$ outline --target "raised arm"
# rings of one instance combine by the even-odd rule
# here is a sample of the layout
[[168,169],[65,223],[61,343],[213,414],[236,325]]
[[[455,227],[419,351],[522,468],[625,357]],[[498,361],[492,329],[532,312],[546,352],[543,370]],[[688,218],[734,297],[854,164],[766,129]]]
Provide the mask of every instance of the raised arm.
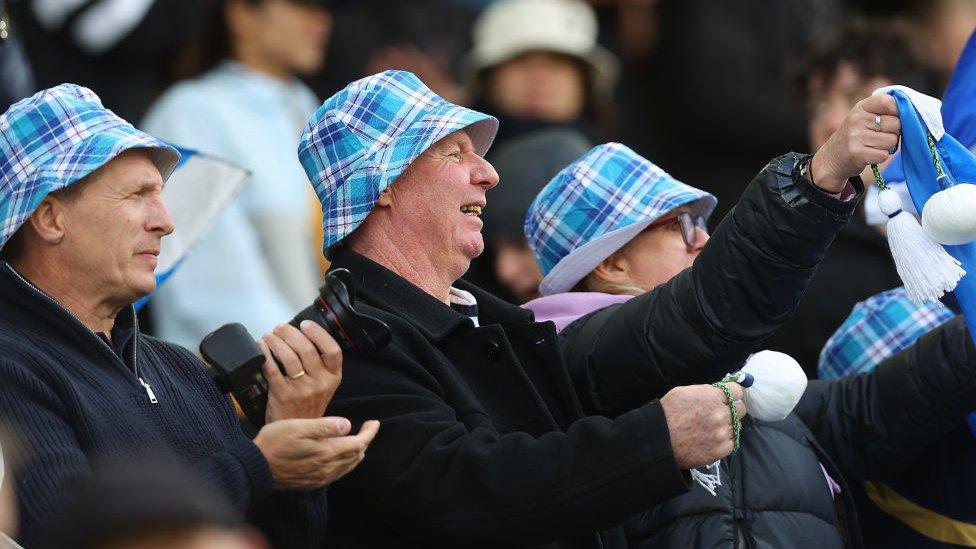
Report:
[[[675,386],[714,381],[741,365],[751,352],[789,318],[837,232],[850,220],[863,185],[857,175],[866,165],[886,159],[900,129],[893,102],[878,95],[860,102],[834,137],[807,163],[808,157],[792,153],[773,160],[752,180],[733,211],[722,221],[692,266],[657,288],[608,311],[593,313],[562,331],[568,361],[581,400],[589,412],[614,416],[649,401]],[[871,129],[875,115],[882,119],[881,132]]]

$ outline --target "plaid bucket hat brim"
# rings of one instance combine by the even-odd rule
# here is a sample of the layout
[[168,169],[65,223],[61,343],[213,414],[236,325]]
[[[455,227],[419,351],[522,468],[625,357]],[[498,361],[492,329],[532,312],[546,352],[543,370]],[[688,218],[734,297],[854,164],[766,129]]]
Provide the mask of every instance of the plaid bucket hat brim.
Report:
[[137,129],[102,106],[97,96],[87,89],[68,83],[38,93],[11,106],[0,118],[0,239],[0,249],[32,214],[47,195],[76,183],[127,150],[146,149],[165,182],[179,162],[180,156],[175,148]]
[[526,217],[525,234],[544,275],[539,291],[544,296],[567,292],[605,259],[624,246],[654,221],[680,207],[688,207],[693,215],[708,219],[717,204],[716,198],[710,194],[677,181],[661,169],[621,144],[611,143],[595,147],[555,176],[533,201]]
[[498,129],[498,121],[494,117],[448,102],[431,91],[414,75],[405,71],[387,71],[355,82],[325,101],[309,122],[299,145],[299,158],[323,206],[323,252],[330,258],[330,251],[361,224],[371,212],[381,193],[396,181],[417,157],[439,140],[460,130],[466,131],[477,153],[483,156],[491,146]]
[[[569,291],[574,287],[604,260],[623,247],[661,216],[636,222],[606,233],[584,244],[571,252],[556,264],[544,278],[540,286],[540,293],[545,296]],[[707,218],[716,205],[705,197],[691,202],[678,204],[672,210],[687,205],[692,213]],[[662,216],[670,212],[668,209]]]
[[827,341],[822,349],[818,363],[818,377],[822,379],[836,379],[852,374],[870,372],[884,360],[911,345],[919,338],[954,317],[953,311],[940,302],[914,303],[903,286],[874,295],[855,305],[849,316]]

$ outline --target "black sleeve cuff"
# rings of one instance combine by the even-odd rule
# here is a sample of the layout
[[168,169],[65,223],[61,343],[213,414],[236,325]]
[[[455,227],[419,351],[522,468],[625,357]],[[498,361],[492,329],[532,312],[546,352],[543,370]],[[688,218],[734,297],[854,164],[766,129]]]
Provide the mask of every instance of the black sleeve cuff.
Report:
[[774,169],[779,175],[791,178],[796,189],[803,197],[838,217],[849,217],[855,210],[864,192],[864,186],[859,176],[855,176],[848,179],[848,184],[854,188],[856,195],[853,199],[846,200],[842,197],[835,197],[818,187],[800,173],[800,168],[812,155],[792,152],[779,158],[779,163]]

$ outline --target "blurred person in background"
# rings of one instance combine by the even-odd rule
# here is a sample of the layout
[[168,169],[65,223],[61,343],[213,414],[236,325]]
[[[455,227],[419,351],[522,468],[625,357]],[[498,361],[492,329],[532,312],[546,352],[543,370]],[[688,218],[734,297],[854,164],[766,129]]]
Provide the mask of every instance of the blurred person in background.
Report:
[[598,110],[612,95],[618,77],[619,63],[616,57],[597,43],[597,21],[592,8],[582,0],[502,0],[491,5],[480,15],[474,27],[472,48],[464,62],[464,80],[476,107],[497,117],[501,125],[494,147],[502,147],[511,139],[537,130],[556,127],[576,130],[592,140],[599,132]]
[[[832,46],[815,54],[800,77],[801,90],[806,98],[809,115],[808,137],[810,149],[816,150],[840,127],[852,106],[881,86],[902,84],[927,94],[931,89],[931,74],[915,54],[905,26],[883,22],[857,21],[846,26]],[[863,201],[851,222],[840,232],[818,268],[793,317],[767,343],[768,348],[792,355],[803,366],[809,377],[815,378],[818,358],[825,342],[846,317],[856,303],[870,296],[901,284],[885,236],[865,222]],[[873,175],[868,167],[861,175],[866,187],[874,185]],[[876,196],[868,191],[866,201],[876,200]]]
[[260,533],[245,525],[241,518],[210,484],[179,464],[151,456],[140,456],[136,454],[125,459],[105,460],[94,465],[92,475],[68,486],[65,500],[54,513],[41,542],[35,546],[39,549],[61,549],[69,547],[76,549],[268,549],[269,545]]
[[4,111],[13,103],[32,94],[34,90],[33,75],[23,49],[18,31],[14,27],[14,22],[10,15],[8,7],[8,0],[0,0],[0,112]]
[[807,150],[803,106],[793,100],[788,84],[791,71],[808,55],[810,44],[830,39],[841,22],[840,0],[736,0],[718,3],[711,0],[658,0],[652,12],[656,18],[653,49],[645,62],[627,68],[618,97],[620,139],[638,152],[666,166],[679,180],[690,181],[718,198],[718,207],[711,223],[719,223],[744,190],[741,184],[753,175],[756,167],[783,150]]
[[218,0],[16,0],[11,3],[13,19],[19,26],[28,58],[32,66],[38,87],[45,88],[65,82],[72,82],[89,87],[102,97],[106,105],[125,119],[138,121],[168,80],[170,61],[183,44],[198,32]]
[[490,207],[486,207],[482,214],[485,252],[471,262],[471,266],[464,279],[513,304],[521,304],[538,297],[542,274],[525,239],[524,226],[525,215],[534,196],[558,171],[587,151],[591,145],[579,132],[557,128],[528,133],[500,146],[492,155],[492,162],[502,183],[489,192]]
[[226,0],[217,11],[197,53],[199,66],[187,69],[201,74],[172,86],[151,108],[141,126],[161,139],[221,157],[249,169],[253,176],[237,198],[218,219],[209,234],[196,245],[194,252],[153,299],[151,310],[156,334],[165,339],[195,349],[205,334],[232,320],[244,324],[251,333],[263,333],[288,320],[314,298],[319,282],[320,207],[294,154],[304,122],[318,106],[317,96],[297,77],[321,69],[333,23],[325,0]]
[[470,49],[470,34],[480,6],[465,1],[449,0],[337,0],[330,9],[334,16],[335,26],[330,43],[328,70],[321,71],[305,79],[320,96],[330,96],[351,81],[366,75],[389,69],[403,69],[415,73],[440,95],[457,103],[466,104],[467,91],[457,78],[456,70],[464,53]]
[[938,84],[943,84],[948,80],[976,25],[976,3],[972,0],[913,0],[907,14],[910,23],[914,23],[917,39],[917,46],[921,49],[924,60],[939,71],[944,80]]
[[[512,225],[521,225],[526,210],[534,195],[560,168],[587,150],[592,140],[600,134],[599,113],[612,94],[618,76],[619,64],[615,56],[597,43],[597,21],[593,8],[581,0],[501,0],[488,6],[474,24],[472,48],[463,62],[464,79],[470,99],[479,110],[496,116],[500,122],[498,135],[486,159],[497,166],[502,185],[492,192],[492,205],[485,212],[486,253],[473,260],[465,279],[514,304],[520,304],[537,296],[537,285],[541,278],[521,230],[513,232]],[[544,145],[557,134],[570,147],[559,152],[560,144]],[[534,167],[529,157],[530,151],[542,155]],[[535,135],[546,130],[559,130],[541,138]]]
[[342,377],[342,355],[337,343],[315,322],[304,322],[300,330],[286,324],[263,336],[259,344],[266,358],[261,368],[269,386],[266,423],[250,441],[242,431],[228,397],[218,391],[204,364],[190,351],[141,333],[132,303],[156,288],[155,274],[161,242],[175,228],[162,197],[162,188],[181,157],[176,149],[140,131],[105,108],[91,90],[64,83],[16,103],[0,117],[0,380],[0,415],[12,425],[14,441],[25,457],[16,474],[20,539],[31,548],[49,528],[49,514],[61,503],[71,483],[90,475],[92,460],[113,457],[132,458],[136,452],[171,459],[189,466],[277,544],[290,547],[315,546],[324,534],[326,505],[324,487],[358,465],[379,425],[368,421],[354,437],[348,419],[321,417]]

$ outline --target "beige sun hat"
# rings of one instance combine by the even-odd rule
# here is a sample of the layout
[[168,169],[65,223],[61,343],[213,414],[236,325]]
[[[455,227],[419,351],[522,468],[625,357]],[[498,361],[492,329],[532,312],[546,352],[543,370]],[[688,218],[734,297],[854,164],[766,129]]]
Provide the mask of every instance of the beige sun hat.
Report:
[[594,90],[600,96],[611,95],[619,75],[619,61],[615,55],[597,43],[598,26],[593,7],[580,0],[501,0],[490,5],[479,17],[473,29],[473,47],[462,64],[465,83],[472,92],[477,91],[478,75],[485,69],[531,51],[548,51],[567,55],[584,61],[589,66]]

